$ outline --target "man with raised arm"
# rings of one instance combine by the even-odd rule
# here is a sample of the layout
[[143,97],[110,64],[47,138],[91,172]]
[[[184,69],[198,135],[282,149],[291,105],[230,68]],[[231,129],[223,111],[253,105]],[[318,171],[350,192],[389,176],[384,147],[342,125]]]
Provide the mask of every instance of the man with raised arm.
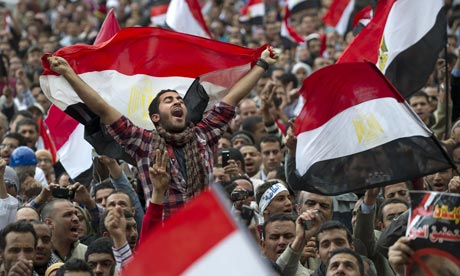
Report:
[[200,192],[209,184],[212,177],[213,149],[217,146],[218,140],[235,114],[235,107],[241,99],[247,96],[268,67],[276,62],[277,56],[269,46],[261,55],[255,66],[230,89],[220,102],[216,104],[196,126],[186,121],[188,111],[181,96],[175,90],[164,90],[160,91],[149,106],[149,116],[157,129],[151,131],[135,126],[132,122],[111,106],[92,88],[80,78],[63,58],[54,56],[48,58],[52,70],[62,75],[69,83],[84,103],[95,113],[99,116],[107,131],[136,161],[139,169],[139,176],[143,185],[145,196],[149,198],[152,187],[152,183],[149,173],[149,168],[155,160],[155,149],[167,150],[170,157],[168,168],[171,178],[169,188],[165,195],[167,198],[165,202],[163,217],[167,217],[175,210],[185,202]]

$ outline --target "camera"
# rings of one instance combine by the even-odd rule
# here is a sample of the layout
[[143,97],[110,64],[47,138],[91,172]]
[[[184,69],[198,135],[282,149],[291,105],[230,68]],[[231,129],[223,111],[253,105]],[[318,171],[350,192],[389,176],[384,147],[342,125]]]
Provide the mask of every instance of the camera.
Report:
[[55,198],[65,199],[69,199],[69,200],[74,198],[74,191],[72,190],[66,189],[68,188],[56,187],[58,188],[54,188],[50,191],[52,192],[52,196]]
[[242,191],[233,191],[230,196],[231,200],[234,202],[244,200],[248,198],[249,196],[253,196],[253,191],[248,191],[244,190]]

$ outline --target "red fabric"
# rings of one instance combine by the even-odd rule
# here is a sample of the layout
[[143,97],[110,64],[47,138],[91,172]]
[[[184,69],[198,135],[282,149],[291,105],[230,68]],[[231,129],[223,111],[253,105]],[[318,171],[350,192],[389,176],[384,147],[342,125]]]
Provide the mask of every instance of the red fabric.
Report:
[[159,225],[161,225],[162,221],[163,205],[152,203],[150,203],[146,211],[142,222],[142,226],[139,240],[138,244],[142,244],[147,238],[152,231]]
[[330,26],[336,26],[340,20],[346,8],[351,0],[334,0],[329,7],[329,8],[326,13],[323,17],[323,21]]
[[[306,103],[296,120],[295,130],[297,135],[303,132],[318,128],[327,122],[341,112],[349,108],[364,102],[380,98],[395,98],[398,102],[403,103],[404,99],[374,65],[370,63],[355,62],[336,64],[320,69],[304,80],[303,84],[299,92],[305,99]],[[332,77],[330,76],[341,76],[339,77]],[[340,93],[340,97],[336,96]]]
[[40,136],[42,137],[44,145],[44,148],[50,152],[52,157],[52,159],[53,165],[56,161],[56,148],[54,143],[52,139],[51,138],[50,133],[43,119],[44,118],[42,118],[37,121],[39,128]]
[[113,9],[111,9],[107,15],[96,38],[93,45],[97,45],[105,42],[109,40],[121,29],[117,20],[114,13]]

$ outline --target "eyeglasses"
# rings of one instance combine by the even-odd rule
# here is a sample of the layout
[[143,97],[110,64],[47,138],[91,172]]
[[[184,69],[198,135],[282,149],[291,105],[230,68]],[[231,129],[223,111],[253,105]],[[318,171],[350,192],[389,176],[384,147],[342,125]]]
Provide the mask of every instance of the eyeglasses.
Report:
[[5,149],[7,146],[8,148],[13,150],[17,148],[19,146],[12,144],[0,144],[0,149]]

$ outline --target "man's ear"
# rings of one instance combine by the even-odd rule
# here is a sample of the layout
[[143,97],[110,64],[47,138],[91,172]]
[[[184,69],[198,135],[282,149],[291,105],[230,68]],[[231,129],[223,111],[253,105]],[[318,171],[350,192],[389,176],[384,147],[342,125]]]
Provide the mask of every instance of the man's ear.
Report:
[[354,252],[355,251],[355,247],[353,241],[350,245],[350,250],[351,248]]
[[318,247],[315,248],[316,258],[319,259],[320,259],[320,256]]
[[259,241],[259,245],[261,249],[264,249],[265,247],[265,243],[264,239],[260,239]]
[[45,218],[44,221],[45,224],[48,225],[51,230],[55,229],[54,228],[53,220],[50,218]]
[[102,235],[103,237],[110,238],[110,236],[109,232],[105,231],[102,233]]
[[301,215],[301,209],[299,204],[294,204],[295,209],[299,215],[300,213]]
[[157,123],[158,123],[160,119],[160,115],[158,114],[152,114],[150,118],[151,118],[152,122]]

